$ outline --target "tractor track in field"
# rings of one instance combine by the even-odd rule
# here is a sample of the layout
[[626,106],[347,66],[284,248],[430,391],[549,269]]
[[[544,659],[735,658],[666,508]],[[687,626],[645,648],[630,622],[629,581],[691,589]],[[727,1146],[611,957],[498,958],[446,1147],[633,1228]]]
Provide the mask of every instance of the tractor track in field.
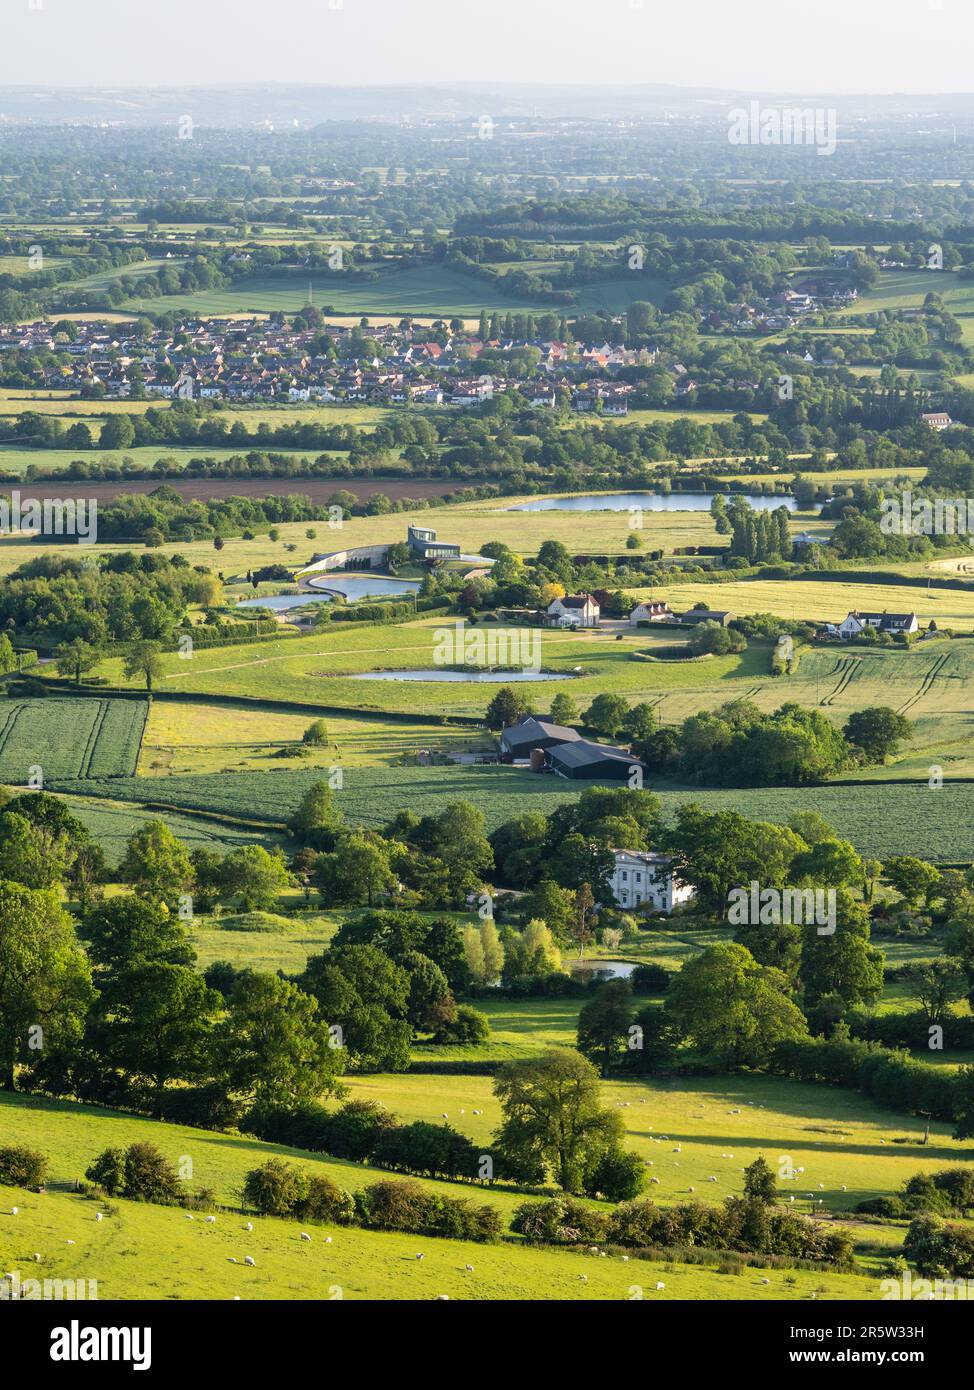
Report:
[[852,681],[861,671],[861,657],[839,657],[833,672],[829,675],[838,677],[836,684],[828,695],[820,700],[820,706],[825,707],[831,706],[839,695],[844,693]]
[[921,680],[918,690],[911,696],[898,708],[897,713],[902,715],[917,705],[932,689],[950,658],[950,653],[946,653],[938,657]]

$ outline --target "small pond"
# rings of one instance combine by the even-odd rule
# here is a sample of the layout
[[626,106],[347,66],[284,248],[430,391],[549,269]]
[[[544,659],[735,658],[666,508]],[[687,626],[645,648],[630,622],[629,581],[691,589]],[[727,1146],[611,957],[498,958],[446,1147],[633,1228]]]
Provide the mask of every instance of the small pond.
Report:
[[597,958],[591,959],[575,960],[571,962],[571,972],[579,974],[595,974],[608,979],[628,979],[637,968],[637,964],[632,962]]
[[367,598],[382,598],[416,593],[420,586],[420,582],[390,578],[362,576],[349,576],[337,572],[308,583],[313,583],[317,592],[308,591],[297,594],[280,595],[249,599],[237,604],[238,608],[262,607],[276,611],[283,611],[306,606],[311,603],[331,601],[335,592],[341,593],[350,601]]
[[571,679],[570,673],[535,672],[522,670],[506,671],[466,671],[441,668],[410,670],[391,670],[355,673],[346,678],[356,680],[435,682],[474,682],[504,684],[523,682],[541,682]]

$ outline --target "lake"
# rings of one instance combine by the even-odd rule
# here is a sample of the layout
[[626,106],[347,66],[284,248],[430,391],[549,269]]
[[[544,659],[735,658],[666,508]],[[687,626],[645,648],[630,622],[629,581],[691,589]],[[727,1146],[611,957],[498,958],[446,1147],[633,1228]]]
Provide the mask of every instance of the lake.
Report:
[[[635,507],[648,511],[709,511],[714,493],[674,492],[668,494],[648,492],[588,494],[566,497],[544,498],[512,507],[506,510],[528,512],[555,511],[625,511]],[[791,511],[797,511],[797,501],[793,495],[767,496],[760,494],[734,493],[722,494],[727,501],[738,498],[747,502],[756,510],[770,511],[782,506]]]
[[327,578],[311,581],[320,592],[309,591],[291,595],[282,595],[246,600],[238,604],[237,608],[249,608],[260,607],[276,611],[285,611],[318,602],[332,601],[334,592],[342,593],[349,601],[367,598],[380,598],[414,594],[420,587],[420,582],[390,578],[362,576],[352,576],[335,573]]

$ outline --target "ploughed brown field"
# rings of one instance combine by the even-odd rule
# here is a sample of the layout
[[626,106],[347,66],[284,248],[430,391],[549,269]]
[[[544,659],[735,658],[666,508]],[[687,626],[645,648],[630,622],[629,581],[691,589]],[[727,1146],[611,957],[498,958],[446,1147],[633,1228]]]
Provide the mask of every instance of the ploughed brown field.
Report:
[[195,478],[186,480],[174,477],[145,480],[92,481],[83,479],[48,480],[40,477],[4,485],[8,489],[17,485],[22,495],[39,499],[83,495],[107,502],[122,494],[149,493],[164,485],[171,488],[184,498],[205,500],[235,496],[258,496],[303,494],[322,504],[339,489],[349,491],[360,499],[367,499],[382,492],[392,500],[447,495],[461,486],[476,485],[476,480],[464,479],[462,483],[452,483],[447,479],[417,480],[375,477],[362,479],[316,477],[312,478]]

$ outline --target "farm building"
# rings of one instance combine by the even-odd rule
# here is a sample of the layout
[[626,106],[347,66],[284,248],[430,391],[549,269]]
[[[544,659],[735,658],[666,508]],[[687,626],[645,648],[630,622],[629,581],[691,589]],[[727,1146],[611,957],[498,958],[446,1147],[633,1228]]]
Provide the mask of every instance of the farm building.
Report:
[[554,746],[581,740],[577,730],[523,714],[515,724],[504,729],[500,738],[501,757],[507,759],[523,759],[528,757],[533,749],[545,750]]
[[616,903],[623,908],[631,908],[645,905],[669,914],[676,906],[689,900],[694,894],[694,888],[673,878],[668,857],[658,852],[644,852],[625,849],[613,849],[614,867],[609,881]]
[[848,639],[858,635],[867,628],[891,634],[904,633],[915,633],[918,629],[918,620],[915,613],[898,614],[885,612],[863,612],[856,610],[849,612],[846,618],[838,625],[826,624],[826,631],[833,635],[838,635],[844,639]]
[[643,771],[643,765],[636,756],[620,748],[578,739],[578,740],[549,747],[545,756],[547,766],[560,776],[571,779],[629,780],[635,770]]
[[629,615],[629,624],[634,627],[647,622],[675,621],[676,616],[672,611],[666,601],[646,601],[637,604]]
[[553,600],[546,610],[549,623],[562,627],[598,627],[601,611],[598,604],[591,594],[572,595]]
[[733,612],[702,609],[692,609],[679,616],[679,620],[682,625],[694,625],[704,622],[713,622],[722,627],[727,627],[736,616]]

